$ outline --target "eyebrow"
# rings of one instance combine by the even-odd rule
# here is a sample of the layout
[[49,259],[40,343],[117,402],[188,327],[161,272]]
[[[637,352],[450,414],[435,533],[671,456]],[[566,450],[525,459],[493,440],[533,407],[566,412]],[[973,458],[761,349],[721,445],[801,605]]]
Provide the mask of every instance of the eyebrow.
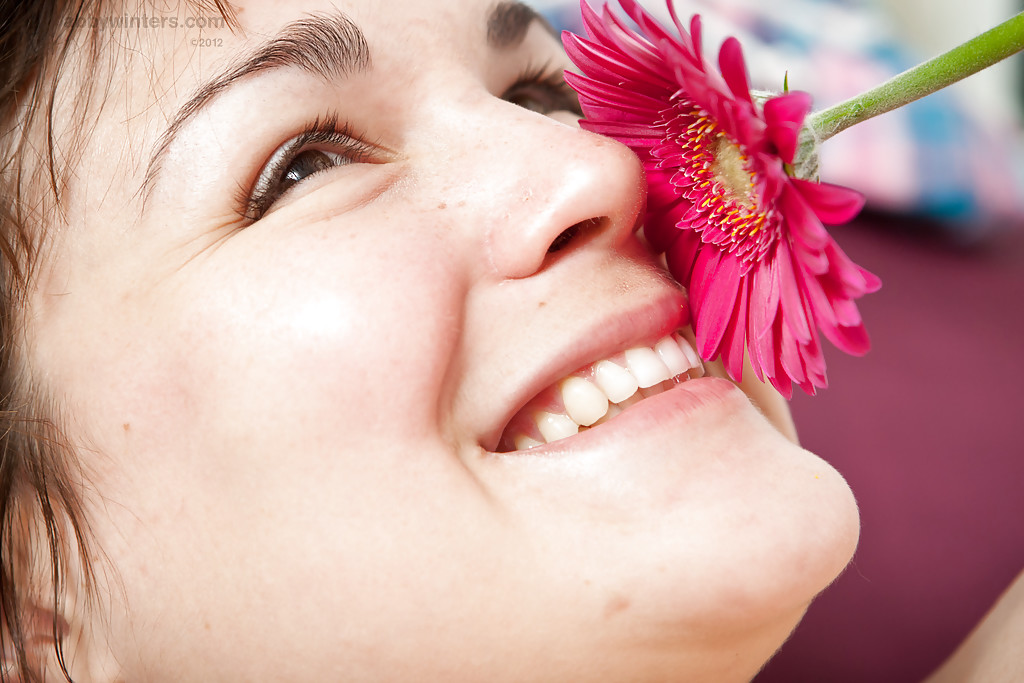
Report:
[[[328,14],[312,14],[287,24],[274,36],[198,87],[192,96],[179,108],[154,146],[141,188],[143,199],[149,194],[159,175],[162,161],[178,133],[205,107],[219,95],[241,80],[264,71],[288,68],[297,68],[327,80],[337,80],[369,70],[372,66],[369,46],[361,29],[343,14],[337,12]],[[515,47],[523,41],[533,21],[540,22],[548,32],[557,37],[557,32],[536,10],[516,0],[504,0],[491,7],[486,18],[486,38],[489,48],[500,50]]]
[[559,33],[534,9],[520,2],[511,0],[505,0],[494,5],[489,12],[486,24],[487,30],[487,43],[492,48],[498,50],[514,47],[521,43],[532,23],[536,21],[542,24],[547,31],[557,38]]

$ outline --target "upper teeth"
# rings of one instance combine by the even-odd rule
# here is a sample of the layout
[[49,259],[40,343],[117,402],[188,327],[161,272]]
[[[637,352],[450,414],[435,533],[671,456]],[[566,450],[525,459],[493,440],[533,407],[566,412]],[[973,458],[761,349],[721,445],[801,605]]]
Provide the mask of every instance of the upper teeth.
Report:
[[586,428],[607,420],[642,398],[665,390],[674,383],[704,375],[703,365],[689,342],[677,333],[659,340],[653,347],[635,347],[613,357],[596,362],[559,381],[540,394],[512,419],[502,440],[502,450],[523,450],[571,436]]

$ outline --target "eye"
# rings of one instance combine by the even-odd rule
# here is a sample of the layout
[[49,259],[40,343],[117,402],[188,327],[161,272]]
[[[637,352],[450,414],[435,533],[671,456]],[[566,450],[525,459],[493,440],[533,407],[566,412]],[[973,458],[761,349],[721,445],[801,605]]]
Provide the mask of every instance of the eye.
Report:
[[501,97],[505,100],[529,110],[548,115],[558,111],[567,111],[581,117],[583,116],[577,95],[565,81],[562,69],[547,66],[537,69],[527,69]]
[[322,119],[318,118],[310,124],[298,135],[290,140],[277,150],[263,168],[244,204],[244,217],[250,221],[255,222],[264,216],[280,198],[311,177],[332,168],[371,161],[376,147],[363,141],[345,126],[339,126],[337,116],[332,115]]
[[292,159],[278,183],[279,194],[283,194],[294,185],[321,171],[335,166],[344,165],[352,162],[348,158],[336,153],[315,149],[308,149],[301,152]]

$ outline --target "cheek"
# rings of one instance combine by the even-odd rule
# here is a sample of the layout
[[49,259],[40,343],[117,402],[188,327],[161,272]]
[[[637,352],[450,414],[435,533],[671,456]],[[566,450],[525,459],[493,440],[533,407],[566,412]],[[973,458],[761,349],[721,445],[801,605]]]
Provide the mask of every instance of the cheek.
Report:
[[283,235],[281,242],[258,235],[223,245],[176,296],[186,304],[177,320],[184,343],[171,342],[168,354],[181,347],[192,349],[189,364],[197,400],[221,422],[284,418],[311,435],[341,421],[359,429],[360,434],[392,436],[397,411],[408,426],[423,429],[433,413],[422,408],[435,404],[456,344],[463,296],[439,240],[381,242],[363,234],[341,239],[326,231]]
[[414,222],[388,230],[386,220],[287,225],[243,231],[186,259],[128,257],[107,261],[123,267],[74,273],[46,332],[50,353],[40,360],[64,395],[84,449],[105,454],[94,463],[100,481],[156,511],[161,506],[142,493],[151,488],[205,491],[210,478],[230,480],[242,472],[259,487],[276,477],[302,477],[296,464],[343,469],[352,458],[338,458],[341,452],[417,451],[443,430],[438,408],[448,370],[457,352],[464,293],[439,230],[418,230]]

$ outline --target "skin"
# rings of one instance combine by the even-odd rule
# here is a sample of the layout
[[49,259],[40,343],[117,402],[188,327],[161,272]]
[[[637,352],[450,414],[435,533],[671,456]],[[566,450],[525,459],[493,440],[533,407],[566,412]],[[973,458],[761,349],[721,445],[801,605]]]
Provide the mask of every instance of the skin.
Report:
[[927,679],[925,683],[982,683],[986,681],[1006,681],[1019,680],[1024,674],[1024,664],[1020,656],[1020,644],[1024,638],[1024,572],[1022,572],[1004,592],[998,601],[945,663]]
[[[218,96],[181,128],[161,159],[157,179],[142,193],[149,154],[176,111],[203,81],[293,19],[332,8],[328,2],[239,2],[242,31],[206,30],[220,46],[195,47],[195,29],[137,31],[113,48],[116,73],[67,195],[68,229],[54,230],[27,319],[27,362],[38,382],[59,401],[86,474],[91,531],[103,554],[98,607],[67,610],[71,672],[82,681],[748,680],[785,639],[813,597],[843,569],[855,548],[859,524],[852,495],[836,471],[794,443],[784,403],[756,382],[694,381],[647,400],[598,429],[527,453],[491,453],[503,425],[534,394],[574,370],[637,344],[652,343],[684,321],[685,298],[635,236],[645,199],[641,168],[626,147],[578,129],[569,111],[531,111],[501,98],[521,74],[539,65],[567,66],[558,41],[536,22],[518,45],[495,48],[484,37],[490,3],[473,0],[343,1],[336,6],[365,33],[373,68],[348,78],[325,79],[293,68],[246,77]],[[307,178],[251,225],[239,217],[239,202],[270,157],[309,122],[334,112],[377,149],[366,159]],[[584,225],[558,252],[547,249],[567,228]]]

